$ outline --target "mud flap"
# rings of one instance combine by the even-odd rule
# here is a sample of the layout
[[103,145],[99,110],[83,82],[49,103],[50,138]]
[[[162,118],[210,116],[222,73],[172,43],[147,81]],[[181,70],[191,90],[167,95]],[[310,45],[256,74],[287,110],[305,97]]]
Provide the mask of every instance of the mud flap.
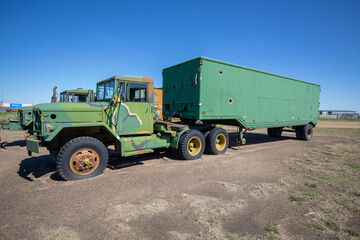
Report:
[[32,152],[39,153],[39,146],[40,140],[28,138],[26,141],[26,145],[27,149],[28,152]]

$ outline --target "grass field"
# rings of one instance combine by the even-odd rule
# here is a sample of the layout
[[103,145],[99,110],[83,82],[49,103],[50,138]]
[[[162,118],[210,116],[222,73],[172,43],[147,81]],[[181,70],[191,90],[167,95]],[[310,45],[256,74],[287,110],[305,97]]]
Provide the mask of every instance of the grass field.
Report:
[[6,112],[4,113],[0,113],[0,122],[4,120],[6,120],[10,118],[15,118],[17,113],[15,112]]
[[318,122],[324,122],[328,121],[335,122],[340,122],[344,121],[349,122],[360,122],[360,119],[329,119],[323,118],[318,120],[320,121]]

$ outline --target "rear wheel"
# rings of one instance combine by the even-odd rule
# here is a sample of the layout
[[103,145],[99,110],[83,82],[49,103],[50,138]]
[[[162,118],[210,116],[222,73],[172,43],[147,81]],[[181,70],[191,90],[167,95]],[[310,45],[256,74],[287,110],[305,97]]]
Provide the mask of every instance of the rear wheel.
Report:
[[310,124],[308,124],[304,126],[297,126],[296,129],[296,138],[300,140],[304,140],[309,141],[312,139],[313,133],[313,126]]
[[313,133],[313,126],[310,124],[308,124],[304,126],[303,129],[303,134],[304,138],[303,139],[307,141],[310,141],[312,139]]
[[304,126],[297,126],[296,129],[296,138],[299,140],[303,140],[304,138],[303,137],[303,133],[302,135],[303,131],[304,130],[302,130]]
[[269,137],[274,137],[273,128],[267,128],[267,132]]
[[101,174],[104,170],[107,164],[108,160],[108,153],[106,148],[102,142],[95,138],[89,137],[78,137],[67,142],[60,150],[58,154],[56,162],[59,175],[65,180],[76,180],[90,178]]
[[187,131],[181,136],[179,143],[178,150],[178,151],[181,158],[188,160],[193,160],[197,159],[201,157],[204,151],[205,147],[205,141],[203,136],[201,132],[197,130],[191,129]]
[[206,146],[207,150],[209,153],[217,155],[225,153],[228,147],[229,143],[229,137],[227,132],[222,128],[215,128],[211,130],[206,139]]
[[282,134],[282,128],[268,128],[267,131],[269,136],[272,137],[280,137]]

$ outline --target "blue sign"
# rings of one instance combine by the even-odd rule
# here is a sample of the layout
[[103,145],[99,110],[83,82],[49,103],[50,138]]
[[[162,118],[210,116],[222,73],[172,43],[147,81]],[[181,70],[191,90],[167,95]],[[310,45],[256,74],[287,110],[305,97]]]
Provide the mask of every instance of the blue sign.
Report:
[[19,108],[17,107],[22,107],[22,104],[14,103],[10,103],[10,107],[14,107]]

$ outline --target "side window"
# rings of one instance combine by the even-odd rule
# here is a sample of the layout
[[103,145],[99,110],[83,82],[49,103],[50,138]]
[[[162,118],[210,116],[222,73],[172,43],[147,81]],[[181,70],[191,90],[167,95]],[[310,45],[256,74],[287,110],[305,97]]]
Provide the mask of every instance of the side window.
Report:
[[60,102],[64,102],[64,95],[62,93],[60,96]]
[[146,93],[147,85],[143,83],[131,83],[129,84],[130,92],[128,101],[133,102],[147,102],[146,97],[147,94]]
[[78,95],[75,95],[73,96],[74,102],[79,102],[79,96]]
[[69,102],[74,102],[74,99],[72,94],[70,94],[68,95],[69,99]]
[[114,87],[114,82],[109,82],[105,84],[105,99],[111,99],[113,97]]
[[96,94],[97,96],[97,100],[103,100],[104,98],[104,84],[99,85],[97,86],[97,90]]

